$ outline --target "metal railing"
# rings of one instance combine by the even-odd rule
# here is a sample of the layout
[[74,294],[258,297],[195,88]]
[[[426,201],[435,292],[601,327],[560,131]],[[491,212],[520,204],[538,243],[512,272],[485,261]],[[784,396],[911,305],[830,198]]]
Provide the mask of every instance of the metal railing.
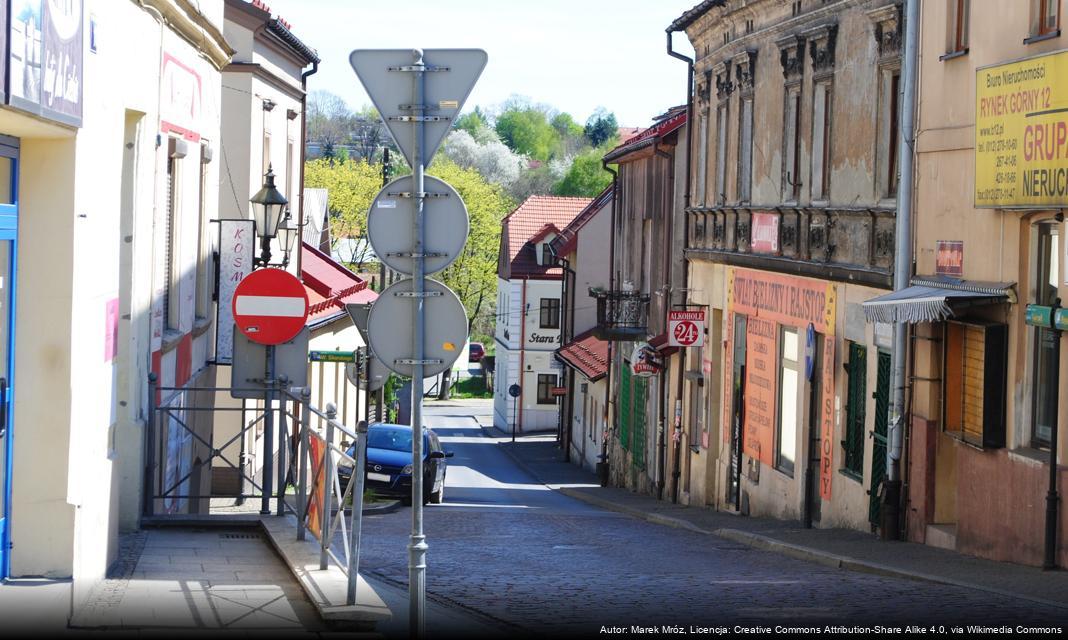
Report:
[[[216,444],[216,416],[248,410],[243,407],[214,407],[216,401],[196,403],[203,395],[232,391],[223,387],[162,387],[154,373],[149,376],[150,417],[145,439],[145,488],[143,494],[143,520],[159,523],[207,517],[222,519],[259,513],[261,517],[294,515],[297,523],[296,540],[305,541],[310,530],[320,541],[320,570],[334,564],[348,579],[347,605],[355,605],[357,584],[366,466],[367,420],[361,420],[354,430],[338,421],[336,405],[327,402],[325,411],[311,405],[311,388],[288,385],[285,379],[263,381],[264,389],[279,402],[266,404],[252,420],[241,420],[241,426],[221,444]],[[248,431],[263,426],[263,443],[271,442],[271,427],[277,427],[277,449],[264,445],[261,483],[244,465],[229,458],[225,452],[243,440]],[[253,490],[217,494],[211,487],[215,460],[236,471],[242,486],[247,482]],[[263,499],[263,509],[218,508],[213,502],[221,498],[234,499],[238,506],[248,499]],[[338,470],[341,465],[351,465],[350,481],[342,488]],[[339,531],[343,550],[337,551],[334,541]],[[370,404],[364,395],[365,417],[370,418]],[[346,522],[346,506],[352,506]],[[352,443],[351,449],[344,446],[346,440]]]

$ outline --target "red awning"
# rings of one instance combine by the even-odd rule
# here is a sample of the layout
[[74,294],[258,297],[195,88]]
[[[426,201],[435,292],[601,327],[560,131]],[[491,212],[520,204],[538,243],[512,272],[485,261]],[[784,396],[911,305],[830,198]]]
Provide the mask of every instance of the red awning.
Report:
[[654,347],[658,352],[664,356],[670,356],[678,352],[679,347],[668,345],[668,334],[665,332],[649,340],[650,346]]
[[591,381],[596,382],[607,375],[608,367],[608,342],[597,338],[591,330],[580,335],[557,351],[557,356],[561,361],[585,375]]

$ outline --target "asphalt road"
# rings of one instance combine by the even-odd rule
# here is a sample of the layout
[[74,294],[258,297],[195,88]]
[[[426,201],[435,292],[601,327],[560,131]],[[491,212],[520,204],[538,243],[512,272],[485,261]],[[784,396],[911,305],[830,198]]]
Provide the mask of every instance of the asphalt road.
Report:
[[[428,406],[427,419],[455,457],[449,460],[445,504],[426,507],[425,526],[428,545],[428,629],[430,636],[539,634],[594,635],[612,627],[679,625],[683,628],[752,625],[790,627],[922,625],[928,630],[957,625],[1068,625],[1068,611],[968,589],[836,570],[692,532],[660,526],[587,505],[536,483],[486,436],[464,408]],[[361,567],[367,576],[389,590],[395,620],[383,633],[398,637],[406,635],[407,542],[410,529],[410,509],[364,519]]]

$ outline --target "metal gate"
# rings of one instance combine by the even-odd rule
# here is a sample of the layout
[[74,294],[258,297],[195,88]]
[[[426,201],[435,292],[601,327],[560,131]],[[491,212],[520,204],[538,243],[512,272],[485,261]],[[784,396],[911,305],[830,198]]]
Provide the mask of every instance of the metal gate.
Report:
[[629,365],[623,360],[621,368],[619,405],[619,437],[621,447],[625,450],[630,449],[631,398],[631,383],[632,377]]
[[881,486],[885,477],[886,469],[888,423],[889,419],[889,399],[891,358],[889,353],[882,351],[878,352],[876,391],[873,395],[875,403],[874,430],[871,434],[873,439],[873,444],[871,464],[871,476],[869,492],[869,522],[877,527],[880,523],[881,509]]
[[632,395],[633,414],[632,463],[636,468],[644,468],[645,464],[647,411],[646,403],[647,393],[647,380],[643,378],[632,377],[633,390]]

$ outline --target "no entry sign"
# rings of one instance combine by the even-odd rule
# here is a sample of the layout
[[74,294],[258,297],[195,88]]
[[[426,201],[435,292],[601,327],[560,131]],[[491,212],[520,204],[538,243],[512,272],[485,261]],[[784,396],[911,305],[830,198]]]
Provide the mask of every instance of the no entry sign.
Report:
[[304,286],[297,277],[281,269],[267,268],[252,272],[238,283],[233,299],[233,315],[236,326],[250,341],[265,345],[277,345],[288,341],[297,335],[305,325],[308,314],[309,303]]
[[705,310],[671,310],[668,316],[668,331],[669,345],[679,347],[695,347],[702,346],[704,342],[705,326]]

